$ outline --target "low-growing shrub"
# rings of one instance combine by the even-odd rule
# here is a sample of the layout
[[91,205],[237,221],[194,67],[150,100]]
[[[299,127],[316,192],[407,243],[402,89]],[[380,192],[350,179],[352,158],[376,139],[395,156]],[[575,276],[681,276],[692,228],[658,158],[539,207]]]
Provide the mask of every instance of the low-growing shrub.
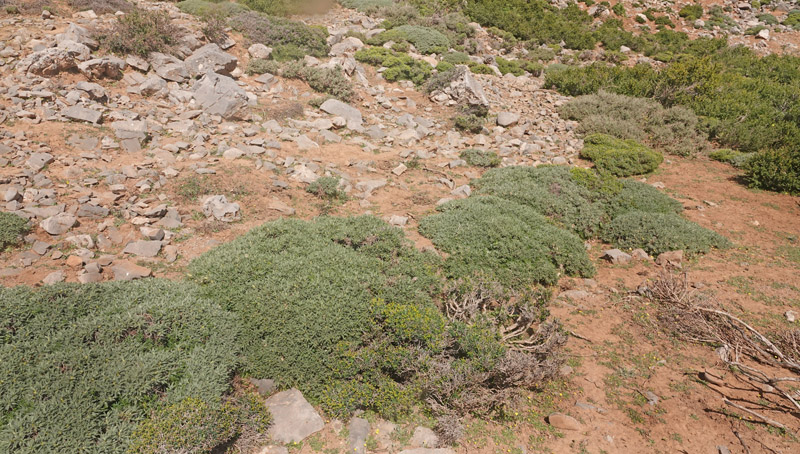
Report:
[[381,46],[388,41],[401,42],[406,42],[414,45],[418,52],[425,54],[438,53],[445,53],[451,45],[446,35],[433,28],[414,25],[402,25],[380,33],[369,40],[368,43],[375,46]]
[[702,5],[698,4],[691,5],[686,5],[679,10],[679,16],[686,19],[690,21],[694,21],[701,18],[703,14],[703,9]]
[[430,239],[436,247],[450,254],[445,263],[450,278],[469,278],[481,276],[509,287],[523,287],[538,283],[545,284],[554,284],[562,272],[571,275],[591,276],[594,272],[581,239],[572,233],[554,226],[543,216],[530,207],[492,196],[473,197],[462,200],[453,201],[439,207],[441,213],[424,218],[420,223],[420,233]]
[[295,44],[279,44],[274,47],[270,56],[275,61],[282,62],[302,60],[306,54],[306,49]]
[[767,25],[777,25],[779,22],[775,16],[771,14],[767,13],[762,13],[764,14],[758,14],[756,18]]
[[341,67],[336,66],[332,68],[323,68],[307,67],[301,72],[303,80],[313,89],[318,92],[324,93],[343,101],[350,101],[354,98],[355,94],[354,88],[352,82],[345,76]]
[[367,12],[374,11],[381,8],[387,8],[393,6],[395,0],[339,0],[339,3],[343,6],[347,8],[355,9],[361,12]]
[[628,249],[641,248],[653,255],[675,250],[682,250],[688,255],[708,252],[712,248],[724,249],[730,246],[729,241],[720,235],[691,222],[675,214],[655,213],[650,213],[639,211],[631,211],[617,217],[603,228],[602,239],[619,247]]
[[460,152],[460,157],[466,161],[470,166],[487,167],[496,167],[500,165],[501,159],[496,152],[477,149],[467,149]]
[[317,196],[318,197],[329,200],[346,200],[347,196],[340,186],[340,178],[323,176],[310,184],[306,189],[306,191]]
[[[281,18],[273,17],[253,11],[248,11],[232,17],[229,22],[233,29],[241,33],[248,40],[253,43],[260,43],[275,49],[285,46],[293,46],[303,50],[305,54],[317,57],[324,57],[328,55],[327,30],[323,27],[309,26],[302,23]],[[283,48],[285,53],[292,48]]]
[[614,14],[620,17],[625,17],[626,15],[626,11],[624,5],[621,3],[616,3],[611,9]]
[[457,129],[477,134],[482,131],[486,121],[485,117],[469,114],[463,114],[453,117],[454,125]]
[[525,69],[523,69],[519,62],[514,60],[508,60],[502,57],[497,56],[496,59],[496,63],[498,68],[503,75],[510,73],[516,76],[520,76],[525,73]]
[[792,194],[800,194],[800,149],[796,144],[794,148],[788,148],[758,152],[749,159],[745,165],[745,175],[751,187]]
[[0,212],[0,252],[3,252],[7,248],[19,244],[23,237],[30,229],[28,225],[28,221],[24,218],[12,213]]
[[242,13],[248,11],[247,7],[239,3],[235,3],[227,1],[190,0],[185,0],[180,2],[176,5],[182,12],[204,18],[212,16],[220,16],[224,18],[228,18]]
[[276,16],[284,16],[292,14],[309,14],[320,13],[328,10],[334,4],[333,0],[242,0],[242,3],[247,6],[252,10]]
[[561,114],[570,119],[579,121],[581,132],[588,134],[600,133],[623,139],[631,139],[636,140],[668,153],[682,155],[690,155],[707,148],[708,144],[704,134],[700,130],[698,119],[692,111],[681,106],[677,106],[666,109],[657,102],[649,99],[637,98],[610,93],[600,90],[597,94],[581,96],[574,99],[561,107]]
[[495,70],[491,66],[484,64],[479,64],[473,63],[469,65],[470,71],[475,74],[494,75],[496,74]]
[[79,11],[93,10],[97,14],[112,14],[118,11],[126,12],[132,9],[133,5],[126,0],[70,0],[66,3],[71,7]]
[[130,11],[123,15],[118,17],[115,23],[110,29],[97,32],[97,39],[106,50],[122,55],[132,54],[143,57],[147,57],[152,52],[170,53],[181,35],[180,29],[173,24],[167,13],[159,11],[142,10],[137,8]]
[[600,171],[607,172],[618,177],[624,177],[649,173],[655,170],[663,161],[663,156],[657,152],[632,139],[622,140],[603,134],[592,134],[584,138],[584,147],[581,151],[581,156],[591,160]]
[[[465,70],[463,66],[459,67],[454,67],[444,71],[440,71],[436,74],[432,75],[424,85],[423,90],[425,93],[430,94],[436,91],[443,90],[449,87],[451,83],[461,77]],[[440,63],[441,67],[444,63]]]
[[[237,365],[240,346],[238,321],[234,315],[219,308],[217,303],[197,297],[193,285],[152,280],[89,285],[60,284],[37,289],[0,287],[0,399],[0,451],[22,453],[55,452],[126,452],[137,429],[168,407],[189,399],[208,408],[219,408],[229,392],[231,375]],[[174,426],[169,434],[177,451],[194,452],[195,442],[213,444],[230,440],[228,436],[239,432],[238,421],[209,421],[205,422],[208,433],[199,433],[190,427]]]
[[623,214],[633,211],[638,211],[652,213],[675,214],[680,214],[683,210],[683,205],[676,200],[662,193],[652,186],[644,183],[630,180],[619,180],[621,187],[618,192],[613,193],[606,203],[605,210],[611,220]]
[[274,378],[281,387],[297,387],[310,399],[319,402],[328,387],[335,387],[336,364],[343,359],[336,353],[341,344],[357,344],[370,325],[370,301],[375,298],[421,305],[431,304],[431,294],[440,283],[436,275],[437,258],[430,254],[423,254],[410,247],[401,230],[390,226],[377,218],[365,216],[356,218],[319,218],[313,222],[282,220],[266,224],[203,255],[190,264],[191,278],[201,285],[203,294],[217,301],[227,309],[241,315],[243,328],[244,371],[252,375]]
[[259,74],[263,74],[267,73],[275,75],[279,75],[281,68],[281,64],[273,60],[258,59],[254,58],[249,61],[246,69],[246,73],[250,75]]
[[730,149],[718,149],[720,150],[715,150],[708,154],[710,159],[726,163],[738,168],[744,168],[749,160],[753,155],[752,153],[743,153],[739,151]]
[[407,54],[398,53],[391,50],[380,47],[363,48],[355,53],[355,60],[375,66],[382,66],[387,69],[383,72],[383,78],[390,82],[402,80],[409,80],[418,85],[422,85],[431,75],[433,69],[427,62],[414,59]]

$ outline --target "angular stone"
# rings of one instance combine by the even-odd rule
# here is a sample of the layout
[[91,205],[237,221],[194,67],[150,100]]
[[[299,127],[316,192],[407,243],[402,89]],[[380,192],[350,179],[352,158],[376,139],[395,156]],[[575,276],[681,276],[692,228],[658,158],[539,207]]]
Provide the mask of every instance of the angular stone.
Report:
[[433,430],[422,426],[417,426],[414,431],[413,435],[409,441],[409,445],[412,447],[434,448],[438,446],[439,439]]
[[332,115],[343,117],[346,120],[347,128],[352,130],[359,131],[363,130],[363,118],[361,112],[356,108],[339,100],[333,99],[329,99],[320,106],[321,110]]
[[234,56],[225,52],[216,44],[212,43],[203,46],[198,49],[183,62],[192,76],[198,76],[203,75],[210,71],[228,76],[235,70],[238,64],[238,59]]
[[269,429],[269,434],[273,440],[283,444],[296,443],[323,429],[324,425],[323,420],[313,407],[308,403],[299,390],[291,389],[276,394],[267,399],[266,404],[273,417],[273,423]]
[[351,419],[351,420],[348,426],[349,431],[347,443],[348,443],[348,453],[361,454],[366,454],[366,441],[370,431],[370,424],[366,419],[355,417]]
[[[32,153],[26,163],[34,172],[38,172],[46,166],[54,161],[52,154],[41,152],[36,153]],[[12,199],[7,201],[14,200]]]
[[684,254],[682,250],[675,251],[669,251],[659,254],[655,261],[657,265],[664,266],[673,266],[679,268],[681,267],[682,262]]
[[183,62],[173,56],[160,53],[150,53],[150,63],[157,74],[164,79],[179,83],[184,81],[190,76]]
[[330,47],[329,56],[340,56],[353,53],[364,47],[364,43],[359,39],[355,37],[348,37]]
[[126,281],[149,277],[153,275],[150,269],[125,261],[118,261],[112,268],[114,275],[114,280],[121,281]]
[[41,282],[45,285],[51,285],[62,282],[64,281],[66,277],[64,271],[60,270],[51,273],[46,276]]
[[561,413],[556,412],[549,415],[547,418],[548,423],[552,426],[558,429],[565,430],[576,431],[580,431],[582,428],[581,424],[574,418],[568,415]]
[[138,241],[133,241],[127,244],[123,251],[125,253],[143,257],[156,257],[162,248],[162,242],[160,241],[136,240]]
[[214,73],[207,73],[193,86],[193,95],[194,99],[203,109],[207,113],[213,115],[219,115],[226,119],[235,118],[239,116],[248,104],[248,98],[247,94],[232,78]]
[[101,219],[107,217],[109,213],[109,209],[101,206],[94,205],[88,204],[82,204],[76,212],[76,216],[85,218],[96,219]]
[[66,213],[61,213],[44,219],[40,224],[43,230],[52,235],[60,235],[65,233],[77,223],[77,218],[73,215]]
[[89,80],[107,78],[117,80],[122,78],[125,69],[128,64],[123,60],[113,56],[103,56],[105,57],[88,60],[79,64],[78,68]]
[[514,113],[510,112],[500,112],[497,117],[497,125],[505,127],[517,124],[520,118],[519,114]]
[[68,108],[62,111],[62,115],[70,119],[79,121],[83,121],[95,124],[99,122],[102,117],[102,112],[90,109],[89,109],[76,105]]
[[268,204],[268,208],[279,212],[282,214],[291,216],[291,215],[295,214],[295,209],[278,199],[272,198]]
[[269,59],[273,49],[261,43],[257,43],[252,45],[248,48],[248,52],[251,57],[255,59]]
[[213,217],[218,220],[225,222],[232,222],[238,220],[240,217],[240,205],[237,203],[229,203],[224,195],[216,195],[214,196],[209,196],[203,203],[203,212],[208,217]]
[[630,255],[618,249],[612,249],[604,252],[603,258],[609,261],[613,264],[619,264],[623,265],[631,262],[632,258]]
[[398,453],[400,454],[455,454],[455,450],[448,448],[415,448],[413,449],[403,450]]

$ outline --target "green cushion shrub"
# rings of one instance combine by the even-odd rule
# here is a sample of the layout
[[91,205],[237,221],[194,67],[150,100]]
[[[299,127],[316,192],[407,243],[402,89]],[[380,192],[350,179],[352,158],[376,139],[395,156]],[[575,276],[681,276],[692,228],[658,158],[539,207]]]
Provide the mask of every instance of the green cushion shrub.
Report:
[[343,201],[347,199],[347,195],[340,187],[340,183],[341,179],[336,177],[328,177],[324,176],[309,184],[309,185],[306,189],[307,192],[315,195],[321,198],[329,200],[338,200]]
[[3,252],[7,248],[19,244],[22,239],[22,236],[29,232],[30,229],[27,220],[13,213],[0,212],[0,252]]
[[[126,452],[138,426],[165,407],[190,399],[210,408],[221,406],[230,387],[229,380],[237,365],[240,348],[239,323],[234,315],[221,309],[217,304],[197,296],[192,285],[151,279],[141,281],[88,285],[60,284],[37,289],[0,287],[0,384],[0,451],[20,453],[56,452]],[[240,428],[226,422],[208,421],[209,431],[221,434],[216,441],[228,441],[227,436],[238,432]],[[192,441],[215,441],[196,433]],[[196,447],[177,442],[180,449],[192,450]],[[171,435],[178,441],[185,433],[178,431]]]
[[717,233],[702,227],[675,214],[659,213],[651,213],[640,211],[631,211],[617,217],[603,228],[602,239],[619,247],[628,249],[641,248],[653,255],[674,250],[682,250],[688,255],[708,252],[712,248],[724,249],[730,246],[729,241]]
[[679,10],[679,16],[686,19],[690,21],[694,21],[701,18],[703,14],[703,9],[702,5],[698,4],[691,5],[686,5]]
[[96,31],[95,36],[102,47],[111,52],[122,55],[132,54],[146,58],[151,52],[171,53],[178,42],[180,31],[172,22],[168,14],[161,11],[154,11],[135,8],[121,16],[118,16],[110,28]]
[[247,11],[249,9],[242,4],[224,1],[190,0],[185,0],[175,4],[182,12],[201,17],[205,17],[211,15],[220,15],[227,18]]
[[446,52],[450,46],[447,36],[434,28],[426,27],[415,25],[402,25],[383,32],[370,39],[368,43],[375,46],[381,46],[388,41],[403,42],[407,42],[415,46],[418,52],[425,54],[438,53],[442,53]]
[[615,176],[624,177],[643,174],[653,172],[663,161],[663,156],[657,152],[632,139],[625,140],[616,138],[603,134],[592,134],[584,138],[584,147],[581,151],[581,156],[591,160],[600,171],[607,172]]
[[503,75],[510,73],[516,76],[520,76],[525,73],[525,69],[521,66],[519,61],[513,60],[508,60],[502,57],[497,56],[496,59],[496,63],[498,68]]
[[631,211],[637,211],[654,213],[677,214],[683,212],[683,207],[681,203],[662,193],[652,186],[641,182],[629,180],[620,180],[621,185],[621,189],[608,199],[606,204],[606,208],[609,218],[613,219],[621,215]]
[[409,80],[418,85],[424,84],[430,77],[433,69],[427,62],[413,59],[410,55],[396,52],[391,50],[380,47],[371,47],[362,49],[356,52],[355,57],[357,61],[375,66],[382,66],[388,68],[383,72],[383,76],[388,82],[393,82],[401,80]]
[[253,10],[275,16],[284,16],[292,14],[307,14],[320,13],[326,11],[333,4],[333,0],[242,0],[242,3]]
[[337,345],[358,343],[370,324],[370,301],[375,298],[414,304],[430,304],[432,291],[439,285],[436,256],[419,252],[410,246],[401,231],[374,217],[364,216],[356,218],[319,218],[314,221],[284,220],[268,223],[195,259],[188,268],[193,280],[201,285],[201,293],[241,316],[243,330],[244,372],[257,376],[274,378],[281,387],[297,387],[310,399],[319,402],[336,373]]
[[744,153],[737,150],[727,149],[718,149],[720,150],[715,150],[709,153],[709,157],[713,160],[730,164],[738,168],[744,168],[749,160],[754,155],[751,153]]
[[572,275],[591,276],[594,270],[580,238],[572,233],[554,226],[543,216],[531,208],[508,200],[490,196],[474,197],[453,201],[439,207],[440,213],[422,219],[420,223],[420,233],[429,238],[440,249],[450,254],[445,263],[449,276],[453,278],[469,278],[480,274],[509,287],[521,287],[539,283],[552,285],[562,273]]
[[460,157],[466,161],[470,166],[485,167],[498,167],[502,161],[496,152],[477,149],[467,149],[460,152]]
[[287,56],[291,55],[292,49],[300,48],[306,54],[316,57],[326,57],[329,49],[326,41],[328,33],[325,27],[309,26],[299,22],[267,15],[254,11],[248,11],[229,18],[229,23],[232,28],[242,34],[249,42],[260,43],[275,49],[281,49]]
[[361,12],[365,12],[374,11],[381,8],[386,8],[390,7],[394,5],[394,0],[339,0],[339,3],[343,6],[347,8],[355,9]]
[[744,166],[746,179],[751,187],[792,194],[800,194],[800,148],[795,147],[776,150],[771,150],[759,152],[753,155]]
[[461,130],[477,134],[482,132],[486,120],[485,118],[477,115],[469,114],[461,114],[455,116],[453,119],[455,128]]

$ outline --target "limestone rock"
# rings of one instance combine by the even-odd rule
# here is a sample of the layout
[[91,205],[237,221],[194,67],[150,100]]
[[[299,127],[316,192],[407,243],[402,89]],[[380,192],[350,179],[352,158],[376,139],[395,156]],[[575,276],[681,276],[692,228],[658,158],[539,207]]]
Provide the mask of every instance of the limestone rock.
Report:
[[238,60],[235,56],[223,51],[217,44],[212,43],[204,45],[198,49],[183,62],[192,76],[197,76],[205,74],[209,71],[228,76],[235,70],[238,64]]
[[312,406],[308,403],[299,390],[291,389],[276,394],[267,399],[266,404],[273,417],[273,423],[269,429],[269,434],[274,441],[285,444],[302,441],[309,436],[323,429],[324,423],[321,417]]
[[126,281],[144,278],[152,276],[152,271],[148,268],[125,261],[120,261],[115,263],[112,269],[114,276],[114,280],[121,281]]
[[247,94],[232,78],[222,75],[210,72],[201,78],[193,87],[193,96],[195,100],[203,109],[207,113],[213,115],[219,115],[226,119],[234,118],[240,115],[248,103],[248,98]]
[[60,235],[65,233],[77,223],[77,218],[73,215],[62,212],[43,220],[40,225],[46,232],[52,235]]
[[240,205],[237,203],[229,203],[224,195],[214,195],[214,196],[207,197],[203,203],[203,212],[208,217],[213,217],[218,220],[225,222],[232,222],[240,219]]
[[632,259],[631,255],[628,254],[618,249],[612,249],[604,252],[603,258],[609,261],[613,264],[620,264],[622,265],[630,263]]
[[343,117],[346,120],[348,129],[359,131],[363,130],[363,118],[361,112],[356,108],[339,100],[333,99],[329,99],[320,106],[321,110],[332,115]]
[[581,424],[574,418],[568,415],[561,413],[551,413],[547,418],[549,424],[557,429],[574,431],[578,431],[582,429]]

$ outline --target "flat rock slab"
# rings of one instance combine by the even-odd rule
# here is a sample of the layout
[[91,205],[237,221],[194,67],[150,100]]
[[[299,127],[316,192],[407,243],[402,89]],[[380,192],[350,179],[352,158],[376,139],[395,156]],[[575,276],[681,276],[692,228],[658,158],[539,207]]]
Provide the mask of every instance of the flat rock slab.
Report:
[[127,244],[123,251],[123,253],[131,254],[142,257],[156,257],[162,248],[162,241],[157,241],[139,240],[137,241],[133,241]]
[[448,448],[414,448],[416,449],[403,450],[398,454],[455,454],[455,450]]
[[62,113],[65,117],[73,120],[82,121],[93,123],[97,124],[102,117],[102,113],[98,111],[90,109],[85,108],[80,106],[71,106],[63,111]]
[[273,423],[269,430],[269,434],[273,440],[285,444],[301,441],[324,428],[324,421],[316,411],[296,388],[275,394],[267,400],[266,404],[273,417]]
[[361,112],[356,108],[339,100],[333,99],[329,99],[320,106],[320,110],[332,115],[343,117],[346,121],[347,127],[349,129],[358,131],[362,130],[363,118]]
[[348,453],[361,454],[366,454],[366,441],[370,431],[370,424],[366,419],[354,417],[350,422],[348,427],[349,431],[348,438]]
[[152,276],[152,272],[150,269],[125,261],[118,261],[112,268],[114,275],[114,280],[121,281],[126,281],[144,278]]

